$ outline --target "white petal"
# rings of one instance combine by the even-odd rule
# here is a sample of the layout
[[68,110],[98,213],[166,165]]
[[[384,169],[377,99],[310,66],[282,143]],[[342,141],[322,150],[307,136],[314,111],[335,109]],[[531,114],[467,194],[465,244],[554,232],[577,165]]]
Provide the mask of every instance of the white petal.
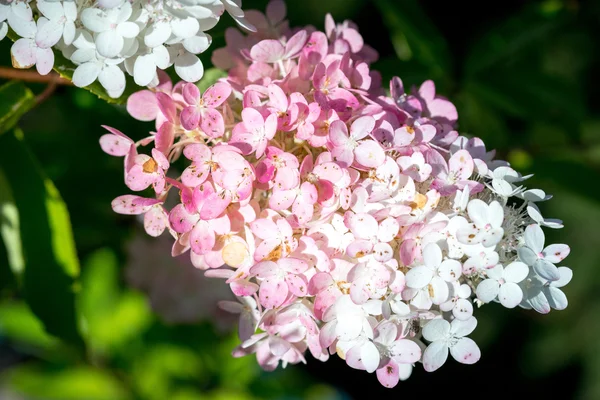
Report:
[[434,275],[434,273],[432,269],[424,265],[415,267],[408,271],[406,275],[406,282],[407,286],[418,289],[424,287],[430,283]]
[[35,44],[32,39],[21,38],[14,43],[11,48],[11,52],[12,64],[14,68],[24,69],[32,67],[36,62],[36,48]]
[[466,336],[473,332],[477,325],[477,321],[475,317],[472,317],[467,320],[463,321],[456,319],[452,321],[450,330],[453,335],[457,337],[461,337]]
[[466,364],[473,364],[477,362],[480,358],[481,354],[480,350],[477,345],[472,339],[468,338],[461,338],[455,345],[450,348],[450,352],[455,360],[461,363]]
[[442,253],[440,247],[434,243],[430,243],[424,248],[423,253],[424,264],[432,269],[436,268],[441,264],[442,260]]
[[76,28],[74,22],[70,21],[67,21],[64,26],[63,33],[63,38],[64,42],[68,45],[72,44],[76,34]]
[[520,260],[526,264],[527,265],[532,266],[538,259],[538,255],[531,249],[527,247],[523,246],[517,250],[518,255]]
[[439,318],[437,318],[430,321],[424,326],[422,334],[425,339],[431,342],[439,341],[446,337],[450,332],[451,327],[450,323],[446,320]]
[[0,22],[0,42],[5,37],[8,32],[8,24],[4,22]]
[[61,38],[63,34],[64,25],[59,24],[57,20],[49,20],[38,28],[36,35],[36,43],[39,47],[44,48],[48,48],[54,46]]
[[[33,19],[32,10],[28,3],[28,2],[21,1],[11,5],[9,15],[12,14],[17,18],[28,21]],[[5,4],[8,2],[2,2]]]
[[[71,21],[75,21],[77,18],[77,5],[75,1],[64,1],[63,4],[64,14],[70,22]],[[38,2],[38,7],[39,5],[39,0]]]
[[522,262],[515,261],[504,268],[502,276],[507,282],[511,282],[518,283],[524,280],[527,276],[529,272],[528,266]]
[[551,308],[544,292],[539,288],[532,288],[527,294],[528,301],[532,308],[534,308],[538,313],[545,314],[549,313]]
[[144,38],[144,42],[147,46],[152,48],[164,44],[168,40],[171,35],[171,28],[169,23],[165,22],[159,22],[150,26]]
[[499,288],[500,286],[498,282],[494,279],[484,279],[477,287],[476,292],[478,299],[487,303],[493,301],[497,296],[499,292]]
[[560,279],[560,273],[557,267],[553,264],[543,259],[538,259],[533,265],[534,271],[541,277],[549,281],[556,281]]
[[54,54],[51,48],[45,49],[38,48],[36,51],[36,69],[40,75],[46,75],[52,70],[54,63]]
[[171,26],[173,34],[178,37],[183,39],[188,38],[195,36],[198,31],[200,27],[197,19],[190,17],[183,19],[175,19],[171,22]]
[[558,268],[560,275],[560,279],[549,284],[553,287],[557,287],[559,288],[564,286],[568,284],[571,280],[573,276],[573,273],[571,269],[567,267],[560,267]]
[[438,305],[448,300],[449,296],[449,284],[441,278],[436,276],[432,279],[430,284],[427,289],[430,296],[434,304]]
[[498,201],[493,201],[488,208],[488,214],[489,222],[494,228],[498,228],[502,226],[502,224],[504,217],[504,213],[503,208]]
[[525,230],[524,238],[527,246],[536,253],[542,252],[544,245],[545,240],[545,236],[542,229],[539,225],[535,224],[530,224]]
[[202,32],[201,31],[198,35],[188,38],[183,41],[183,45],[186,50],[193,54],[199,54],[203,52],[208,49],[213,39],[208,35]]
[[336,335],[340,340],[345,341],[352,340],[358,337],[362,330],[362,317],[354,316],[350,316],[344,316],[344,318],[338,318],[336,328],[335,326]]
[[511,282],[507,282],[501,286],[499,291],[498,298],[500,302],[504,307],[509,308],[513,308],[520,304],[523,298],[523,293],[521,288],[515,283]]
[[489,222],[488,217],[488,205],[481,200],[477,199],[472,199],[469,203],[467,207],[468,214],[471,220],[479,227],[483,226]]
[[457,280],[460,278],[462,270],[462,266],[460,262],[455,260],[449,259],[442,262],[438,270],[438,273],[441,278],[448,282],[452,282]]
[[133,22],[122,22],[117,26],[117,30],[118,34],[124,37],[128,38],[132,38],[136,37],[139,33],[139,29],[138,25]]
[[154,59],[157,67],[161,69],[165,69],[169,67],[170,65],[170,56],[168,51],[165,46],[158,46],[153,49],[153,51]]
[[54,19],[58,19],[64,15],[63,7],[61,2],[47,1],[38,0],[36,4],[37,7],[44,16],[50,20]]
[[118,33],[114,30],[110,30],[100,33],[96,38],[95,43],[96,43],[98,52],[103,56],[108,58],[112,58],[116,56],[123,50],[124,42],[123,37]]
[[559,288],[550,286],[550,287],[544,289],[547,299],[551,307],[557,310],[561,310],[565,309],[568,305],[568,301],[566,295]]
[[[26,38],[32,39],[36,36],[37,28],[35,21],[32,19],[25,20],[18,17],[13,13],[8,13],[8,22],[11,28],[21,37]],[[22,2],[18,4],[23,4]]]
[[134,80],[137,85],[142,86],[146,86],[153,80],[156,75],[156,67],[153,54],[146,54],[148,55],[139,56],[136,60],[134,66]]
[[82,22],[85,27],[93,32],[98,33],[106,31],[110,29],[110,22],[102,10],[94,8],[85,8],[82,12],[80,17]]
[[78,66],[74,72],[72,80],[75,86],[80,87],[84,87],[89,85],[95,81],[100,73],[101,67],[99,63],[95,62],[88,62]]
[[423,363],[424,369],[428,372],[432,372],[436,370],[442,366],[446,362],[448,355],[448,347],[445,341],[435,341],[428,346],[425,350],[423,354]]
[[466,299],[462,298],[458,299],[453,309],[453,314],[457,319],[462,320],[467,320],[472,316],[473,312],[473,306],[471,302]]
[[483,247],[492,247],[499,243],[502,239],[504,234],[504,230],[501,228],[494,228],[484,234],[482,242]]
[[378,368],[380,359],[380,355],[378,350],[376,346],[372,342],[368,341],[362,347],[361,352],[361,356],[362,362],[367,372],[372,373]]
[[112,92],[116,92],[123,91],[125,87],[125,77],[123,71],[118,67],[114,65],[110,65],[103,68],[98,77],[99,81],[106,90]]
[[204,68],[200,59],[196,56],[190,53],[186,53],[175,60],[175,69],[178,75],[184,80],[188,82],[196,82],[201,79],[204,73]]

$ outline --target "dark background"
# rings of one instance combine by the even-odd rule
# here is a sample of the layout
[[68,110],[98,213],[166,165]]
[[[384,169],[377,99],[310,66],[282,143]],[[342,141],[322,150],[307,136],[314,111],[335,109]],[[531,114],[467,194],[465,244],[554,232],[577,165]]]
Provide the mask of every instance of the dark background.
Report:
[[[69,209],[84,281],[109,290],[88,302],[98,318],[97,336],[87,361],[74,360],[41,331],[20,301],[20,292],[8,277],[3,280],[0,314],[2,386],[0,398],[30,399],[110,399],[283,398],[331,399],[394,396],[521,398],[525,396],[600,399],[600,172],[599,44],[600,30],[600,2],[567,0],[483,2],[306,0],[287,2],[290,26],[313,25],[322,30],[325,13],[330,11],[338,23],[347,18],[356,22],[366,42],[379,51],[380,60],[373,65],[387,81],[396,74],[409,86],[434,78],[439,93],[451,99],[459,109],[459,132],[480,137],[523,174],[535,173],[528,186],[542,188],[556,197],[540,206],[544,215],[564,219],[565,229],[547,232],[547,242],[568,243],[572,250],[565,263],[574,270],[574,278],[565,291],[571,304],[565,311],[542,315],[522,309],[506,310],[495,303],[475,312],[480,324],[472,336],[482,348],[482,360],[473,366],[460,365],[451,359],[439,370],[429,375],[418,364],[411,378],[391,390],[380,387],[375,376],[351,369],[335,356],[325,364],[309,358],[307,365],[290,366],[274,373],[260,373],[253,358],[234,360],[227,354],[237,342],[225,328],[218,329],[205,322],[175,324],[163,310],[183,305],[194,288],[181,288],[197,273],[179,261],[153,257],[142,258],[156,242],[134,240],[141,235],[135,219],[112,214],[109,205],[112,198],[128,192],[122,181],[121,160],[103,154],[98,145],[102,123],[119,128],[137,141],[153,127],[130,118],[122,106],[109,105],[84,90],[63,86],[21,120],[26,142],[58,188]],[[215,43],[202,58],[209,67],[209,51],[223,45],[222,29],[232,21],[227,16],[212,33]],[[146,277],[180,268],[152,282],[136,285],[136,273]],[[9,40],[0,42],[1,65],[10,65]],[[243,0],[244,8],[264,9],[266,1]],[[206,302],[199,301],[197,319],[206,318]],[[29,85],[39,93],[44,85]],[[177,274],[187,268],[183,278]]]

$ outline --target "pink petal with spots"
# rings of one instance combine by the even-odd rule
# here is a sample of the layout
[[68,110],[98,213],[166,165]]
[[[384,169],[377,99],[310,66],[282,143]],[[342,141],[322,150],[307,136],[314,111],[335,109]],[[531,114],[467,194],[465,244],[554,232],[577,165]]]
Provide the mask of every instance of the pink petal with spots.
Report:
[[214,232],[207,221],[201,220],[196,223],[196,224],[191,232],[190,237],[190,241],[191,249],[197,254],[201,255],[213,249],[215,242],[215,236]]
[[230,95],[232,91],[231,87],[228,83],[222,82],[217,82],[206,90],[203,95],[202,98],[206,107],[214,108],[219,106],[225,102]]
[[225,130],[225,126],[222,114],[218,111],[214,109],[207,109],[202,112],[202,117],[200,125],[202,131],[208,136],[212,138],[217,138],[223,136]]
[[104,134],[100,139],[100,145],[103,151],[110,155],[119,157],[127,155],[133,142],[122,137],[112,134]]
[[282,280],[275,278],[267,278],[260,284],[259,295],[260,303],[267,309],[276,308],[283,304],[286,299],[289,292],[288,285]]
[[155,137],[155,147],[159,150],[166,155],[173,144],[174,140],[174,125],[166,120],[160,127]]
[[448,164],[450,171],[455,173],[459,180],[463,180],[467,179],[472,175],[474,167],[474,163],[472,158],[468,151],[464,150],[459,150],[451,157]]
[[216,218],[220,216],[231,202],[231,194],[227,191],[223,193],[213,193],[206,199],[202,208],[200,214],[201,219],[207,220]]
[[146,212],[152,208],[156,204],[162,203],[162,201],[155,199],[151,199],[138,196],[134,195],[125,195],[115,198],[111,203],[112,209],[117,213],[121,214],[132,215],[138,215]]
[[564,244],[553,244],[546,247],[542,252],[544,259],[552,263],[556,264],[561,262],[570,254],[570,249],[568,245]]
[[153,184],[156,178],[151,174],[144,172],[142,165],[136,164],[128,171],[126,179],[126,184],[130,189],[135,191],[139,191],[143,190],[147,188],[152,184]]
[[385,153],[381,146],[373,140],[366,140],[361,142],[358,146],[354,151],[354,155],[357,162],[363,166],[369,168],[376,168],[381,165],[385,162]]
[[258,219],[249,224],[253,234],[262,239],[266,239],[273,238],[277,236],[277,230],[278,232],[277,225],[272,220],[268,219]]
[[169,222],[171,226],[175,231],[179,233],[183,233],[191,231],[200,217],[196,214],[190,214],[185,208],[183,204],[178,204],[173,208],[169,214]]
[[201,114],[196,106],[188,106],[183,109],[180,115],[180,119],[182,127],[187,130],[193,130],[197,128],[200,122],[201,118]]
[[250,273],[262,279],[272,276],[276,275],[280,269],[277,263],[270,261],[264,261],[256,264],[250,269]]
[[281,248],[282,244],[279,239],[266,239],[261,242],[257,247],[255,251],[254,256],[255,261],[262,261],[270,257],[271,255],[277,248]]
[[366,136],[372,132],[375,126],[375,119],[370,116],[366,116],[356,119],[352,124],[350,130],[350,134],[354,139],[358,140],[362,139]]
[[304,46],[307,40],[307,33],[305,30],[301,30],[292,36],[288,41],[285,48],[285,59],[292,58],[298,55]]
[[157,237],[161,235],[164,231],[168,224],[168,217],[161,205],[156,207],[152,207],[144,216],[144,226],[145,230],[149,235],[153,237]]
[[307,289],[308,283],[305,277],[301,275],[288,274],[285,279],[288,286],[289,291],[293,294],[298,297],[303,297],[307,295]]
[[259,288],[257,284],[242,279],[238,279],[231,282],[230,285],[232,292],[237,296],[242,297],[247,296],[251,296],[258,291]]
[[288,258],[283,258],[278,261],[278,264],[280,268],[288,272],[295,274],[299,274],[305,272],[309,268],[309,264],[305,261],[299,258],[287,257]]
[[387,364],[377,370],[376,373],[378,380],[384,387],[391,388],[395,387],[398,383],[400,378],[399,368],[397,363],[393,360],[390,360]]

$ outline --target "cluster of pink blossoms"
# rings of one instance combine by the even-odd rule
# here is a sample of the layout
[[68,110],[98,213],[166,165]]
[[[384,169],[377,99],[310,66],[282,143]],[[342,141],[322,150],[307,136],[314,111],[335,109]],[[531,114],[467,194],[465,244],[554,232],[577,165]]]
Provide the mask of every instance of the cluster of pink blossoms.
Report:
[[[248,36],[233,28],[226,32],[227,47],[213,52],[213,63],[229,74],[202,93],[191,83],[172,84],[163,76],[160,86],[133,94],[127,108],[134,118],[156,122],[156,132],[137,142],[111,127],[101,139],[102,148],[111,155],[124,157],[126,185],[135,192],[153,188],[153,198],[125,194],[112,201],[114,211],[124,214],[143,214],[147,234],[158,237],[166,230],[174,237],[172,256],[189,252],[193,264],[210,277],[224,278],[240,302],[222,301],[221,308],[240,314],[239,331],[241,345],[232,352],[235,357],[254,353],[265,370],[305,361],[306,350],[322,362],[335,353],[351,367],[375,373],[383,386],[392,387],[408,376],[419,361],[428,372],[438,369],[450,355],[460,363],[473,364],[481,357],[477,344],[467,336],[477,327],[473,306],[495,301],[506,307],[532,308],[541,313],[568,306],[561,288],[573,277],[570,268],[557,265],[570,253],[567,244],[544,245],[543,227],[560,229],[562,222],[543,217],[536,203],[551,198],[540,189],[528,189],[521,183],[526,179],[503,161],[495,160],[480,139],[460,136],[456,129],[458,115],[453,103],[437,95],[432,81],[407,91],[398,77],[393,79],[387,96],[378,73],[368,67],[378,56],[362,39],[353,23],[336,24],[328,14],[323,33],[312,28],[290,29],[285,19],[285,5],[272,0],[265,15],[249,10],[245,16],[258,30]],[[178,158],[186,161],[179,173],[170,167]],[[143,146],[152,147],[147,155],[137,152]]]

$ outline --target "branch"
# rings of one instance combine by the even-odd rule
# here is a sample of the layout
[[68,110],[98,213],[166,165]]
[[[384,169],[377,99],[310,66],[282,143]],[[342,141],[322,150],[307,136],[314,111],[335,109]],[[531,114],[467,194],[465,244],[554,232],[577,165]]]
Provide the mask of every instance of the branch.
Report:
[[45,76],[41,75],[34,71],[26,70],[21,70],[5,67],[0,67],[0,78],[17,80],[29,82],[40,83],[52,84],[57,85],[72,85],[72,82],[70,80],[60,77],[56,72],[52,72]]

